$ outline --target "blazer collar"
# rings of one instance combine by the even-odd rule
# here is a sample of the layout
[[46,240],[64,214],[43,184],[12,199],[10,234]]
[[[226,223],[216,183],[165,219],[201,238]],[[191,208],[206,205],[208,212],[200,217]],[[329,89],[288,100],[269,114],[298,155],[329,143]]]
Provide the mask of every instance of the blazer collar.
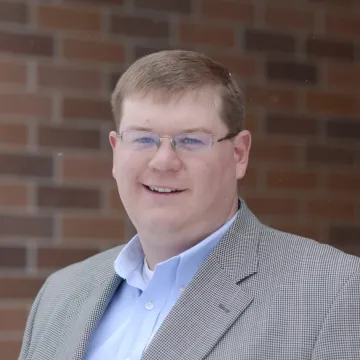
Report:
[[[245,202],[241,199],[241,206],[238,215],[230,229],[224,236],[214,251],[212,255],[216,258],[219,265],[235,282],[239,282],[248,276],[253,274],[257,271],[258,263],[258,249],[260,233],[262,226],[260,222],[252,213],[247,206]],[[206,262],[203,266],[207,266]]]

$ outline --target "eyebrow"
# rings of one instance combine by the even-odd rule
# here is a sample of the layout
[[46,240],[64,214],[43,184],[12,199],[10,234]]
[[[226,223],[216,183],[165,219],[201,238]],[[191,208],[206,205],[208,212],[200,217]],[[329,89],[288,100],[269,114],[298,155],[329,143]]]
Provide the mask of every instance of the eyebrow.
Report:
[[149,128],[136,126],[130,126],[130,127],[123,129],[126,130],[134,130],[143,131],[152,132],[153,130]]
[[[212,134],[212,132],[208,129],[204,127],[199,127],[195,128],[185,129],[184,130],[177,132],[180,133],[203,133]],[[134,130],[150,132],[155,132],[153,129],[145,127],[137,126],[133,126],[126,129],[124,130]]]
[[212,134],[212,132],[208,129],[204,127],[199,127],[197,128],[188,129],[182,132],[185,133],[199,133],[199,132],[203,133],[207,133]]

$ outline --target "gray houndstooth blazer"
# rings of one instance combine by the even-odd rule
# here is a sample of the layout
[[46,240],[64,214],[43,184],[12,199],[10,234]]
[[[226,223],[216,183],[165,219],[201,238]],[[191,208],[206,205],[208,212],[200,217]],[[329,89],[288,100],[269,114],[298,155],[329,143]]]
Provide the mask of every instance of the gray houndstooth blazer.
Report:
[[[260,223],[242,201],[242,207],[233,225],[202,265],[169,314],[144,353],[142,360],[213,360],[217,359],[276,360],[360,360],[360,259],[323,244],[272,229]],[[121,248],[117,247],[59,271],[48,278],[34,302],[28,321],[19,360],[82,360],[86,351],[88,342],[115,290],[122,281],[114,272],[113,263]]]

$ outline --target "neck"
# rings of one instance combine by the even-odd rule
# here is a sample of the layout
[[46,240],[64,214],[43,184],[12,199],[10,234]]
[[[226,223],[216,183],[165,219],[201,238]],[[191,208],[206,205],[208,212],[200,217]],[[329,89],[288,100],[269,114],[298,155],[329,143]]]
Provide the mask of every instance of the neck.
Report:
[[210,221],[208,218],[205,223],[196,223],[193,227],[185,229],[181,231],[168,229],[164,231],[138,231],[139,237],[145,256],[148,265],[150,270],[154,270],[156,264],[160,263],[180,254],[194,246],[206,238],[220,228],[236,214],[237,210],[237,200],[235,205],[231,210],[228,215],[225,215],[216,221]]

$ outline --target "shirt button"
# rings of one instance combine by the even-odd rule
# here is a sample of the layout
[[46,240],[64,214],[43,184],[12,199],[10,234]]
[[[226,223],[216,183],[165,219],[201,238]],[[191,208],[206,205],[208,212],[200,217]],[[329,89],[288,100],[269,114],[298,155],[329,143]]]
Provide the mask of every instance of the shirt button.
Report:
[[150,301],[146,303],[145,308],[148,310],[152,310],[154,307],[153,303]]

